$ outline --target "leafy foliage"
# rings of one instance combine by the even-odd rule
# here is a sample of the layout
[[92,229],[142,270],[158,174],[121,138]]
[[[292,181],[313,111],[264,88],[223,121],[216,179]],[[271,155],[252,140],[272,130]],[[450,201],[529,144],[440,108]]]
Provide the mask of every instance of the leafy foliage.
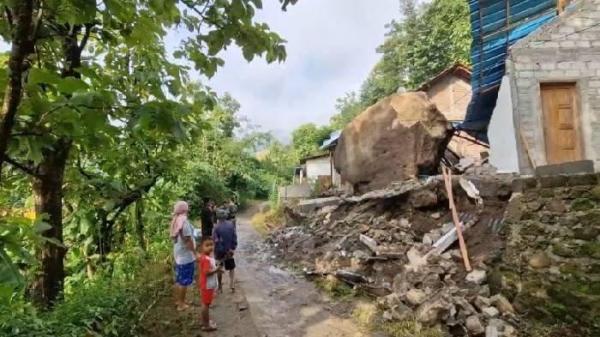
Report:
[[359,94],[351,93],[339,99],[336,108],[338,113],[332,119],[332,125],[336,128],[342,128],[359,112],[383,98],[392,94],[402,87],[409,89],[415,89],[424,82],[456,63],[469,64],[469,56],[471,40],[468,2],[461,0],[434,0],[419,5],[416,0],[401,0],[402,20],[395,20],[388,24],[388,30],[384,43],[378,48],[378,52],[382,54],[381,58],[363,83]]
[[292,132],[292,143],[295,153],[297,159],[301,159],[308,156],[313,155],[318,152],[320,147],[324,140],[328,139],[332,131],[331,127],[325,126],[316,126],[315,124],[309,123],[300,126]]
[[[255,20],[256,12],[262,8],[261,0],[108,0],[99,2],[84,0],[41,1],[37,0],[1,0],[0,39],[13,47],[9,53],[0,55],[0,272],[0,299],[9,305],[0,307],[0,334],[31,336],[129,335],[135,307],[144,306],[152,287],[135,289],[153,257],[163,257],[170,244],[164,233],[173,201],[189,196],[195,209],[201,196],[216,196],[221,199],[237,193],[242,197],[266,197],[277,174],[271,166],[265,166],[254,157],[255,140],[235,138],[235,130],[241,125],[237,115],[240,105],[227,95],[220,97],[208,88],[189,79],[191,68],[210,78],[224,63],[219,52],[233,45],[238,46],[248,61],[261,56],[268,62],[284,61],[286,54],[283,39],[264,24]],[[47,312],[38,311],[32,300],[44,308],[55,307]],[[297,0],[280,0],[283,9]],[[177,30],[181,39],[175,39],[169,34]]]

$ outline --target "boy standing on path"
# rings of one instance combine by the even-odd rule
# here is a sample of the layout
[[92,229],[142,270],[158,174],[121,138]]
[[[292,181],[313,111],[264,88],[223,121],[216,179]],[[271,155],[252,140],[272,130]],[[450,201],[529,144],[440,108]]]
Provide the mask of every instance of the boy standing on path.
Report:
[[[217,215],[217,224],[214,230],[213,237],[215,241],[215,257],[229,274],[229,285],[232,292],[235,292],[235,266],[234,253],[237,247],[237,234],[235,225],[231,222],[227,220],[229,216],[228,211],[224,209],[218,209],[216,213]],[[222,273],[218,273],[219,285],[219,289],[222,293]]]
[[214,247],[214,243],[212,237],[208,236],[203,236],[200,246],[200,253],[198,256],[198,268],[199,270],[197,283],[200,291],[200,295],[202,303],[201,317],[202,321],[202,331],[213,331],[217,330],[216,325],[210,321],[210,316],[209,312],[214,296],[215,290],[219,287],[217,276],[221,271],[221,267],[217,267],[216,262],[212,255]]

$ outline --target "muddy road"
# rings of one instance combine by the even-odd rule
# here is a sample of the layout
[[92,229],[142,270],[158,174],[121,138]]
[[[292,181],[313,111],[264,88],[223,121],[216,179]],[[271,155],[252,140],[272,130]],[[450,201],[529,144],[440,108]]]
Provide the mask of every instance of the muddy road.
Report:
[[[191,287],[188,292],[188,300],[192,306],[184,312],[176,312],[173,304],[171,284],[169,280],[158,296],[155,303],[143,316],[140,322],[139,336],[150,337],[334,337],[368,337],[372,335],[363,333],[349,316],[350,309],[347,304],[333,302],[321,294],[311,282],[276,267],[269,260],[267,251],[261,248],[263,240],[250,224],[252,209],[238,218],[238,237],[239,245],[236,257],[238,280],[235,293],[231,293],[226,286],[224,293],[216,297],[211,313],[211,318],[218,325],[218,331],[209,333],[200,331],[200,300],[196,286]],[[223,281],[228,282],[225,275]],[[171,275],[164,275],[169,279]]]
[[237,254],[237,258],[239,269],[239,285],[243,289],[250,308],[250,314],[261,336],[276,337],[364,337],[372,336],[361,331],[347,314],[349,308],[340,308],[340,304],[336,304],[321,294],[314,284],[300,277],[274,266],[268,261],[267,254],[261,250],[262,239],[250,224],[250,217],[254,212],[249,211],[238,218],[238,238],[240,243]]

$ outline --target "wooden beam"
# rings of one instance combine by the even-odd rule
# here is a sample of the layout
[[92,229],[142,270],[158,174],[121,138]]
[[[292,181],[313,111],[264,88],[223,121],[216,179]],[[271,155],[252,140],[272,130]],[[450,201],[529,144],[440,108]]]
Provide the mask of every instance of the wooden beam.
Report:
[[455,227],[461,253],[465,267],[466,271],[469,272],[472,270],[469,258],[467,249],[462,232],[462,228],[454,200],[452,186],[452,175],[448,168],[442,165],[442,171],[444,179],[449,201],[449,207],[451,211],[453,220]]

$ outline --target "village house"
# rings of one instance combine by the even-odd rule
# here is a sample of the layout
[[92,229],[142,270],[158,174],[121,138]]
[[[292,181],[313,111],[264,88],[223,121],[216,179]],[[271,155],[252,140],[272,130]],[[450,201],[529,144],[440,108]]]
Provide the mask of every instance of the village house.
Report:
[[318,183],[321,187],[328,188],[334,186],[339,186],[340,182],[340,176],[334,169],[332,153],[330,152],[326,152],[301,159],[301,164],[307,181],[312,184]]
[[425,92],[428,96],[436,105],[439,111],[445,116],[447,120],[455,124],[464,120],[468,105],[471,99],[471,70],[466,66],[458,63],[443,71],[439,74],[421,85],[417,90]]
[[516,131],[518,168],[520,173],[532,173],[535,167],[542,165],[557,164],[582,160],[592,160],[596,168],[600,167],[600,0],[580,0],[574,2],[559,16],[511,47],[507,61],[507,76],[511,79],[513,119]]

